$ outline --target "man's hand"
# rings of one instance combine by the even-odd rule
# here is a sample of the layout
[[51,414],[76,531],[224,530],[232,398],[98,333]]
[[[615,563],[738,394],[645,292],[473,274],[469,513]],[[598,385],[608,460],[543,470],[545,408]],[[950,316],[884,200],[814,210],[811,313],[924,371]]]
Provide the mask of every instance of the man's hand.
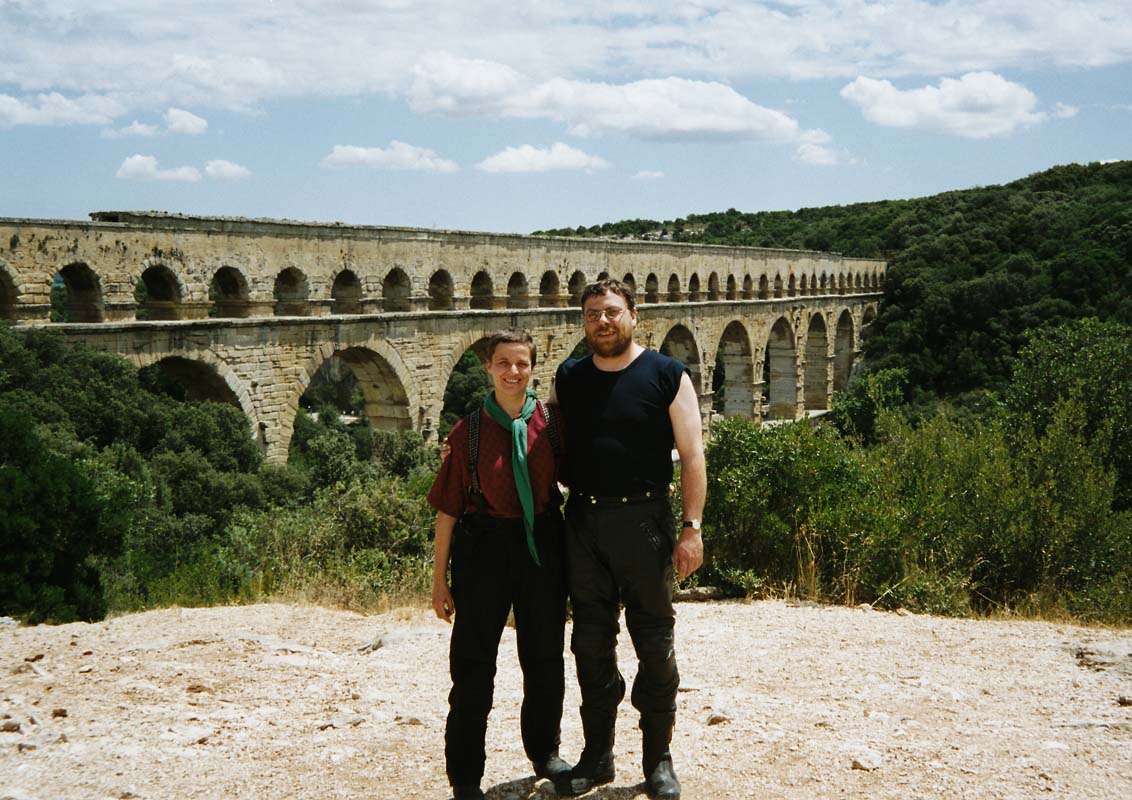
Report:
[[697,570],[703,564],[703,543],[701,533],[691,528],[684,528],[681,533],[676,545],[674,553],[674,563],[679,579],[683,580]]
[[434,582],[432,592],[432,605],[435,613],[438,618],[450,623],[455,610],[455,604],[450,589],[446,583]]

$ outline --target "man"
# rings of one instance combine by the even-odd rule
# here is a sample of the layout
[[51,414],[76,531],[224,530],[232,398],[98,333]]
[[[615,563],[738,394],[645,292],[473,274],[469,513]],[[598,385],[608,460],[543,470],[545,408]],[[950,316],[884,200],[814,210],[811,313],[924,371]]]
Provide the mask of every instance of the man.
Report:
[[[534,341],[526,331],[507,330],[494,334],[488,342],[486,367],[494,387],[481,408],[455,425],[449,437],[450,448],[427,499],[437,511],[432,599],[435,615],[449,623],[455,615],[449,658],[452,683],[445,737],[446,769],[456,800],[482,800],[481,780],[485,769],[485,734],[491,708],[498,644],[510,610],[514,611],[517,646],[525,686],[520,723],[524,748],[538,777],[553,779],[570,768],[557,754],[564,688],[563,646],[566,604],[565,558],[557,474],[558,448],[552,418],[527,387],[537,358]],[[452,575],[449,589],[448,568],[450,554]]]
[[[669,749],[675,718],[678,674],[674,651],[673,570],[683,580],[703,563],[700,523],[707,488],[698,399],[687,368],[678,361],[641,346],[632,339],[639,318],[632,289],[618,280],[605,280],[586,288],[582,298],[586,340],[593,354],[560,365],[550,399],[560,406],[570,437],[567,458],[570,495],[566,510],[566,532],[573,619],[572,647],[582,696],[581,714],[586,745],[576,766],[554,782],[559,795],[579,795],[614,778],[613,748],[617,708],[626,689],[616,661],[619,604],[624,604],[626,623],[640,664],[630,699],[639,712],[643,743],[643,768],[649,797],[673,800],[681,795]],[[683,522],[678,539],[669,504],[673,443],[680,454]]]

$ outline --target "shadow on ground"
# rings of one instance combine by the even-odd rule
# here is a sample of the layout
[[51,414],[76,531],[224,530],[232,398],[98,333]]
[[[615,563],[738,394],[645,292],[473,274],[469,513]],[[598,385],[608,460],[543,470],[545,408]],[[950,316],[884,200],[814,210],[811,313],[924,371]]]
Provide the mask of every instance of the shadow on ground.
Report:
[[[489,788],[486,792],[487,800],[548,800],[558,797],[551,782],[547,780],[540,780],[532,776],[527,778],[520,779],[498,784]],[[588,800],[629,800],[645,794],[645,783],[639,783],[631,786],[620,787],[609,785],[600,787],[583,796]]]

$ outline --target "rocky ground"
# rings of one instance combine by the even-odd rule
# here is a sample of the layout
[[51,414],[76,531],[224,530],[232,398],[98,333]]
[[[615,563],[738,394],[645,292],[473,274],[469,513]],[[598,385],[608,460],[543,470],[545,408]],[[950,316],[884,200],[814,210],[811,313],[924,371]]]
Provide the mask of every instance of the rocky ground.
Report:
[[[686,798],[1132,798],[1132,632],[1039,622],[958,620],[775,601],[680,604],[677,647],[684,681],[674,751]],[[164,610],[89,624],[28,628],[0,627],[0,799],[128,798],[446,798],[441,736],[446,709],[448,627],[420,609],[369,616],[314,607],[279,605]],[[485,786],[491,799],[554,797],[550,784],[533,780],[517,737],[520,680],[510,628],[501,649]],[[640,745],[627,702],[618,721],[618,779],[589,797],[622,800],[644,794],[639,771]],[[569,682],[562,754],[574,758],[581,746],[576,687]],[[636,667],[627,641],[622,643],[623,670],[630,680]]]

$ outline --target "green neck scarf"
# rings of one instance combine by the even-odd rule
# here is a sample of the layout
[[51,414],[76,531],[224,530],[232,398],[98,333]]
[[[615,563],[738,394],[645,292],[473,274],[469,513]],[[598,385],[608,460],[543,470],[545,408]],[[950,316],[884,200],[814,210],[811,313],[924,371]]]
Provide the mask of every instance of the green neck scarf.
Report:
[[523,511],[523,518],[528,549],[535,564],[541,566],[534,541],[534,501],[527,462],[528,440],[528,424],[536,407],[537,393],[527,388],[525,401],[519,417],[514,419],[498,405],[493,392],[488,393],[484,402],[484,406],[491,418],[505,429],[511,431],[512,441],[512,461],[515,485]]

